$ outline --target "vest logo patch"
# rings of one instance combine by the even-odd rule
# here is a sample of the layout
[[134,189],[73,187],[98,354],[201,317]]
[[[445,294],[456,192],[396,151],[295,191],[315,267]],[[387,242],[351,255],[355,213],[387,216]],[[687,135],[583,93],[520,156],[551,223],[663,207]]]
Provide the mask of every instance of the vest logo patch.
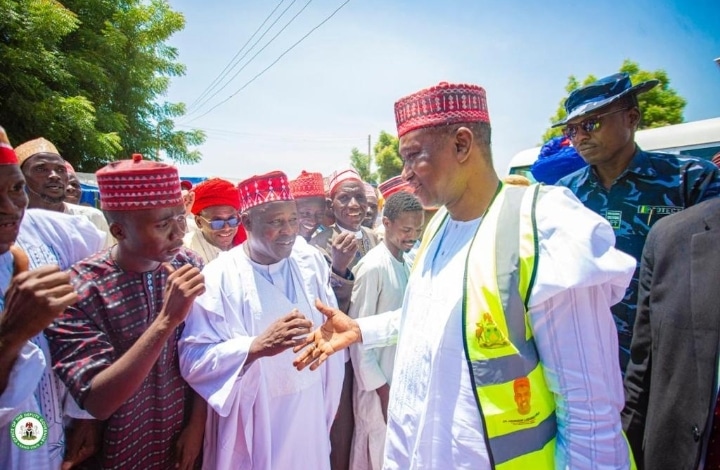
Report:
[[513,419],[506,419],[502,422],[515,426],[527,426],[536,424],[536,422],[540,414],[539,411],[531,415],[532,411],[531,399],[532,400],[530,381],[527,377],[520,377],[513,381],[514,398],[517,408],[518,417]]
[[514,393],[514,397],[517,407],[518,414],[525,415],[531,413],[531,389],[529,379],[526,377],[521,377],[514,380],[513,385]]
[[490,349],[503,347],[509,344],[508,340],[497,326],[489,313],[484,313],[482,316],[481,321],[476,323],[476,337],[481,347]]
[[622,211],[608,210],[605,216],[606,219],[610,224],[613,229],[618,229],[621,227],[622,217]]

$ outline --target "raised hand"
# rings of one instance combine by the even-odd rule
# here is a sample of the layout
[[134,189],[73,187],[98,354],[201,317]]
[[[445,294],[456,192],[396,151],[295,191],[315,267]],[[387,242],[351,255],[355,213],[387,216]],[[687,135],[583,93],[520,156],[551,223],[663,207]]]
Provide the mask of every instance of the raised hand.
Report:
[[4,313],[0,319],[0,338],[22,344],[41,332],[60,314],[69,306],[77,301],[78,297],[71,284],[69,274],[61,271],[57,265],[47,265],[34,270],[23,272],[17,275],[12,281],[7,292]]
[[188,264],[182,266],[175,271],[171,265],[167,264],[165,266],[169,273],[168,281],[165,289],[164,296],[163,307],[159,317],[163,317],[170,321],[172,325],[178,325],[184,321],[195,298],[205,292],[204,277],[198,268]]
[[338,235],[333,239],[331,248],[332,264],[332,269],[337,275],[344,276],[358,249],[358,243],[355,237],[355,234],[351,232],[345,232]]
[[290,313],[272,323],[268,328],[254,339],[250,347],[249,357],[249,361],[259,357],[263,357],[274,356],[305,341],[304,337],[309,334],[313,323],[296,309],[293,309]]
[[326,306],[316,299],[315,305],[318,310],[325,315],[326,319],[323,325],[310,334],[303,343],[293,348],[293,352],[297,353],[302,351],[292,363],[299,371],[310,365],[310,370],[315,370],[333,354],[361,340],[361,333],[357,322],[339,310]]

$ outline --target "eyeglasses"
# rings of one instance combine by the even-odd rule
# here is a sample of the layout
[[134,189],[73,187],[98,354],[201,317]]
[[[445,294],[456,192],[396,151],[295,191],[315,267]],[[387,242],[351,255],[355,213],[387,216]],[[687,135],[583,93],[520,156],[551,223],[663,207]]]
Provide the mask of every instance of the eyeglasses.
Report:
[[607,116],[630,109],[631,108],[622,108],[592,117],[575,124],[569,124],[564,127],[562,131],[565,136],[570,139],[574,139],[576,136],[579,129],[582,128],[587,133],[599,130],[601,125],[601,119]]
[[215,231],[220,230],[224,228],[226,224],[231,228],[236,228],[239,224],[239,219],[236,215],[226,219],[215,219],[211,220],[201,216],[198,216],[203,220],[208,223],[211,229]]

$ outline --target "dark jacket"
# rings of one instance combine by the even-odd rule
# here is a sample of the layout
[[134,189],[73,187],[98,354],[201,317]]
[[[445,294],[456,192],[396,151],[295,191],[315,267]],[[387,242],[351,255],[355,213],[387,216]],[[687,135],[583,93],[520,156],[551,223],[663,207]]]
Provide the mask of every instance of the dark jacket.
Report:
[[718,363],[720,309],[720,198],[714,198],[658,221],[649,233],[643,253],[639,279],[638,309],[631,349],[631,359],[625,379],[626,405],[622,415],[623,425],[640,468],[653,469],[696,469],[702,455],[703,445],[709,433],[708,420],[714,408],[713,400]]

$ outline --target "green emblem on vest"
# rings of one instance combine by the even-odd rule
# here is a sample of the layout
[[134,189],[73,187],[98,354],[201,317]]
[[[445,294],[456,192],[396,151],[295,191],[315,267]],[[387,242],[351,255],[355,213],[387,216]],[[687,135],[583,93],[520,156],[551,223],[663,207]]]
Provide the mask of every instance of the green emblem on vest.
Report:
[[505,346],[509,343],[507,339],[496,325],[492,317],[489,313],[484,313],[480,322],[476,322],[476,337],[480,346],[484,348],[497,348]]

